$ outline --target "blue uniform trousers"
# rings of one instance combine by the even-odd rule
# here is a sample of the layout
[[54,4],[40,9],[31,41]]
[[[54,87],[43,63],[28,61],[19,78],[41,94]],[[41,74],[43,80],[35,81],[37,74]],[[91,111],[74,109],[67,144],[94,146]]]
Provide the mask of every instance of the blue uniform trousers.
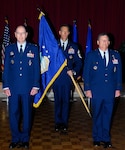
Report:
[[57,86],[57,89],[56,87],[52,90],[54,91],[55,103],[55,123],[58,124],[62,124],[67,125],[68,123],[69,108],[70,96],[70,92],[71,90],[69,86],[65,85],[60,85],[62,86]]
[[58,124],[63,124],[67,126],[68,123],[69,109],[70,98],[71,94],[72,82],[68,74],[67,75],[67,71],[65,68],[61,73],[59,77],[56,80],[53,86],[53,89],[55,101],[55,123]]
[[107,99],[105,96],[105,98],[101,97],[92,98],[91,100],[92,104],[93,118],[93,133],[92,131],[94,141],[100,141],[107,142],[111,140],[110,137],[110,131],[111,119],[113,110],[114,102],[114,98],[109,98],[107,95]]
[[[9,115],[10,127],[12,135],[12,142],[28,142],[29,140],[30,132],[31,128],[32,110],[33,100],[33,96],[31,96],[28,94],[14,94],[10,93],[12,94],[9,98]],[[20,129],[19,122],[20,124],[21,115],[23,119],[22,122],[21,131]]]

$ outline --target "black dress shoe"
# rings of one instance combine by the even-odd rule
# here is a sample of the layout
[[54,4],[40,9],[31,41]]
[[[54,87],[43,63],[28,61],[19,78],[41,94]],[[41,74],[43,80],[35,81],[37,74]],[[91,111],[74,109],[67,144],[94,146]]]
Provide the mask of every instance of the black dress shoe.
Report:
[[18,146],[18,142],[12,142],[11,144],[10,142],[9,149],[17,148],[16,147]]
[[67,126],[63,126],[62,129],[64,132],[68,130]]
[[61,128],[61,133],[63,134],[67,134],[68,133],[68,129],[66,125],[62,125]]
[[57,132],[61,129],[61,125],[60,124],[56,124],[55,127],[55,131],[57,131]]
[[29,142],[23,142],[22,145],[23,148],[28,149],[29,149]]
[[21,148],[22,146],[22,142],[19,142],[17,146],[17,148]]
[[99,141],[95,141],[94,140],[93,145],[96,147],[100,146],[100,142]]
[[104,142],[104,148],[112,148],[112,146],[111,142]]

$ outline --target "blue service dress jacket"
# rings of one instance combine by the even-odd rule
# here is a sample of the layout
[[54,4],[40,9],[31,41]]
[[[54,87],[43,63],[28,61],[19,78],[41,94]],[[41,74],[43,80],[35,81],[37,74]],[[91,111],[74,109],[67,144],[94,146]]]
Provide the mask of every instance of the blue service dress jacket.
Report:
[[21,57],[18,50],[17,45],[15,42],[14,44],[12,44],[7,47],[6,46],[5,55],[5,60],[3,78],[3,88],[9,87],[7,88],[9,88],[11,92],[13,92],[17,94],[25,94],[30,92],[33,87],[35,87],[39,88],[40,87],[39,83],[40,85],[39,79],[40,81],[40,66],[38,66],[39,62],[39,56],[38,47],[33,44],[27,43],[24,52],[24,53]]
[[[75,43],[71,41],[68,41],[68,42],[67,46],[65,50],[62,50],[64,55],[65,55],[65,56],[67,60],[67,65],[63,70],[61,74],[59,75],[58,80],[61,79],[59,80],[65,81],[65,80],[67,77],[67,75],[69,79],[70,78],[68,74],[67,73],[68,70],[72,70],[74,74],[74,77],[77,78],[80,74],[80,73],[82,66],[82,58],[80,54],[80,52],[78,48],[78,45]],[[61,47],[60,41],[59,43],[59,47]],[[64,82],[63,83],[64,85]]]
[[96,96],[97,94],[101,96],[107,94],[114,96],[115,89],[116,90],[121,90],[122,86],[121,62],[120,56],[118,52],[114,50],[109,49],[109,61],[107,66],[105,68],[103,60],[100,53],[98,49],[97,49],[95,50],[94,50],[89,53],[88,54],[85,59],[84,70],[83,74],[84,82],[84,87],[85,91],[90,90],[92,91],[92,94]]

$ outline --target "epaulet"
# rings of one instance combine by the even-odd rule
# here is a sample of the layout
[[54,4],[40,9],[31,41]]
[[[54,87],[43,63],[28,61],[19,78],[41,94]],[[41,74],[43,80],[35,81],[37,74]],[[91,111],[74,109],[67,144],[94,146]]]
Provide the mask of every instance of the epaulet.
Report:
[[39,46],[37,44],[29,43],[29,45],[33,46],[37,46],[35,47]]
[[97,53],[98,51],[98,49],[93,49],[95,50],[91,50],[90,53]]
[[11,45],[9,46],[14,46],[15,44],[16,43],[11,43],[7,46]]
[[6,48],[8,47],[12,47],[16,44],[14,43],[10,43],[10,44],[6,46]]
[[118,51],[113,49],[108,49],[113,52],[117,52],[118,54]]
[[39,45],[36,44],[32,44],[37,47]]
[[114,51],[118,53],[117,49],[116,51],[115,49]]

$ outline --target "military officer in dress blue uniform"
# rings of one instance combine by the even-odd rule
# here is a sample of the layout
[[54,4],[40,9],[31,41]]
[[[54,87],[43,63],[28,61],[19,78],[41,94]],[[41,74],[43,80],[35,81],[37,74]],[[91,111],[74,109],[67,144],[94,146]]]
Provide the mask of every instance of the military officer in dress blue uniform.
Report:
[[67,131],[68,124],[69,106],[71,90],[72,86],[72,82],[70,76],[70,75],[74,75],[74,77],[77,77],[79,74],[82,64],[81,57],[78,48],[78,46],[74,43],[70,41],[69,41],[68,37],[70,33],[68,25],[62,25],[60,28],[59,34],[60,36],[59,46],[62,47],[62,50],[64,54],[67,59],[67,65],[63,70],[59,76],[56,80],[53,86],[54,95],[55,99],[55,130],[57,131],[61,130],[62,131]]
[[89,53],[88,54],[85,59],[84,70],[83,74],[84,82],[84,88],[86,92],[86,96],[90,98],[91,98],[92,105],[93,121],[93,141],[94,146],[100,146],[100,142],[103,142],[104,146],[104,148],[112,147],[110,133],[110,128],[113,109],[115,97],[119,97],[120,95],[120,91],[122,87],[121,67],[121,63],[120,56],[118,52],[110,49],[108,49],[108,47],[110,43],[108,35],[106,33],[102,33],[98,35],[97,43],[99,47],[99,48]]
[[[12,141],[9,146],[10,149],[21,146],[25,148],[29,148],[29,142],[31,126],[31,122],[32,116],[31,117],[32,111],[32,107],[33,99],[34,95],[38,92],[40,86],[39,83],[40,77],[40,73],[39,56],[38,47],[32,44],[26,42],[27,33],[24,26],[18,26],[15,32],[15,36],[17,40],[17,42],[6,47],[5,52],[5,60],[3,76],[3,87],[4,93],[8,96],[9,100],[9,116],[10,126],[12,137]],[[19,127],[20,118],[21,114],[23,117],[22,125],[22,129],[20,132]],[[22,108],[21,110],[19,109]]]

